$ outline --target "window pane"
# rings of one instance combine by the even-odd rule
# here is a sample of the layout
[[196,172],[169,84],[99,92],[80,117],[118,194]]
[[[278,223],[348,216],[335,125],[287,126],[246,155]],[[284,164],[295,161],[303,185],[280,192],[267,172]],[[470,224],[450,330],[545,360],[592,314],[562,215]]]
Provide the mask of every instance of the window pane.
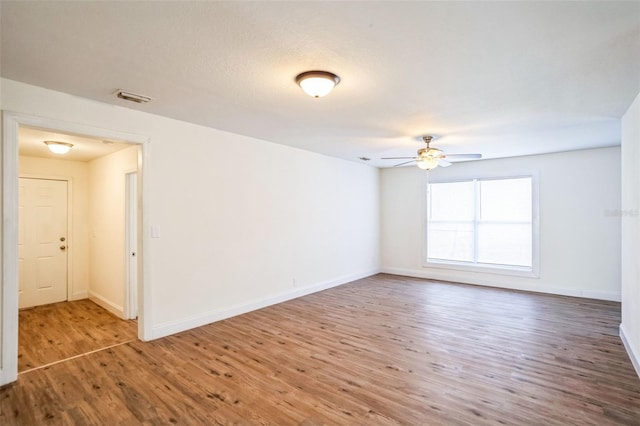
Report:
[[437,183],[429,184],[430,198],[428,203],[429,220],[462,221],[468,221],[473,220],[474,212],[474,182],[454,182],[452,183]]
[[428,224],[428,241],[427,254],[429,259],[449,260],[456,261],[473,262],[473,223],[457,223],[443,222],[433,223]]
[[530,224],[479,224],[478,229],[478,262],[503,265],[532,267],[532,229]]
[[480,219],[483,221],[500,221],[523,222],[530,222],[532,215],[532,178],[518,178],[516,179],[486,180],[480,182]]

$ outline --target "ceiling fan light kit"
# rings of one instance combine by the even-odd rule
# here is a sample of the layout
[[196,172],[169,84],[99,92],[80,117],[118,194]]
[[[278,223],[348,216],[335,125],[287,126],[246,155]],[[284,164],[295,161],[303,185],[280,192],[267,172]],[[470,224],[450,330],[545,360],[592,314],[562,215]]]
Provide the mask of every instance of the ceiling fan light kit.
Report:
[[434,157],[424,157],[417,160],[417,166],[422,169],[425,170],[430,170],[436,168],[438,165],[438,159]]
[[296,83],[300,86],[302,90],[310,96],[317,98],[325,96],[331,92],[336,85],[340,82],[340,78],[336,75],[330,72],[324,71],[308,71],[300,74],[296,77]]

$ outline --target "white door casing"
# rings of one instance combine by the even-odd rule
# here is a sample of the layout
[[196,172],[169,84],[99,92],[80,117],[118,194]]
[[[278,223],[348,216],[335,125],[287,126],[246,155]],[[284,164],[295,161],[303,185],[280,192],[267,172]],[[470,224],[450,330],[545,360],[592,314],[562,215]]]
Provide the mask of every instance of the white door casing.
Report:
[[125,265],[127,285],[125,287],[127,294],[125,295],[126,305],[126,310],[125,314],[128,319],[135,319],[138,315],[138,302],[137,298],[138,290],[138,261],[139,257],[138,250],[138,202],[137,181],[138,177],[137,172],[130,172],[125,175],[126,182],[125,201],[126,216],[125,229],[125,245]]
[[18,245],[19,289],[19,307],[23,308],[58,302],[67,300],[67,253],[68,243],[67,222],[67,182],[58,180],[19,178],[19,222]]

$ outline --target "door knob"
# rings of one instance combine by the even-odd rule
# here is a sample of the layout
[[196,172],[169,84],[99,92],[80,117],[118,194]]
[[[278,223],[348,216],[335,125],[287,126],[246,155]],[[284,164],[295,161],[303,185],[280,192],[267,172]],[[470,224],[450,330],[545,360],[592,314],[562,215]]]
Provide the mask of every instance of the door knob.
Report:
[[63,242],[67,239],[64,237],[60,237],[60,241]]
[[61,248],[59,249],[64,251],[66,248],[66,246],[62,245],[59,247]]

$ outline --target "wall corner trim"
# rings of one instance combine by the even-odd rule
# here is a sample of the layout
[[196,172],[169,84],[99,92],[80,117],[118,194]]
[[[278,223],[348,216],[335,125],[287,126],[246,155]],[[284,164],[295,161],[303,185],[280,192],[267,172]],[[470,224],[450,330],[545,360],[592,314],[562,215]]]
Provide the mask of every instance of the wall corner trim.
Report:
[[107,310],[121,319],[126,319],[124,312],[124,308],[121,306],[115,304],[108,300],[104,297],[92,291],[89,291],[89,299],[98,305],[102,307]]
[[633,350],[633,348],[626,336],[625,330],[623,325],[621,322],[619,330],[620,337],[630,359],[633,365],[637,375],[640,377],[640,357]]
[[152,329],[152,339],[156,339],[198,327],[263,308],[307,295],[351,282],[360,279],[368,277],[380,273],[379,269],[372,269],[364,272],[342,276],[337,278],[317,283],[313,285],[291,291],[286,291],[261,299],[238,305],[225,309],[207,312],[187,318],[183,320],[172,321],[159,324]]

